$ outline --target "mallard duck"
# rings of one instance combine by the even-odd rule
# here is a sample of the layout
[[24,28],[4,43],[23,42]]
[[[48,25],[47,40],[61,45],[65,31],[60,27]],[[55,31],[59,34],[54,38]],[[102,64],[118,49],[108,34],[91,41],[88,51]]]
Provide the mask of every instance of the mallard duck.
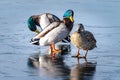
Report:
[[28,28],[32,31],[37,33],[38,35],[40,32],[37,28],[36,26],[39,26],[42,30],[46,28],[49,24],[55,21],[60,21],[60,20],[57,16],[50,13],[45,13],[43,14],[37,15],[33,15],[30,17],[29,17],[28,21],[27,25],[28,23]]
[[61,21],[57,21],[53,22],[49,25],[40,33],[32,39],[34,41],[39,39],[39,45],[42,46],[46,46],[50,45],[51,53],[58,53],[62,51],[60,50],[55,49],[55,45],[54,44],[60,41],[66,37],[68,36],[71,31],[73,27],[74,20],[73,17],[74,13],[73,10],[67,10],[63,16],[63,20]]
[[[38,25],[41,29],[41,32],[43,30],[49,25],[53,22],[56,21],[60,21],[60,20],[56,15],[49,13],[46,13],[38,15],[33,15],[30,17],[29,18],[27,24],[28,24],[28,28],[32,31],[37,33],[38,35],[40,32],[37,28]],[[70,42],[70,36],[67,36],[66,38],[61,41],[65,43]],[[36,44],[38,44],[37,42]]]
[[72,43],[78,48],[78,51],[75,57],[80,57],[80,49],[82,49],[86,51],[85,56],[84,54],[83,58],[86,58],[88,51],[89,50],[91,50],[95,48],[96,46],[96,40],[94,36],[91,32],[85,30],[83,24],[78,24],[78,30],[76,31],[72,34],[71,33],[71,38],[70,38]]

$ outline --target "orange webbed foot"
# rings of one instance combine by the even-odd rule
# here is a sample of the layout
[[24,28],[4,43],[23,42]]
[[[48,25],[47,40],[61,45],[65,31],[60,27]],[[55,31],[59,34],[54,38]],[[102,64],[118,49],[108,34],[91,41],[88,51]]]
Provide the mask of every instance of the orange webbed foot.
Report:
[[52,59],[55,59],[55,56],[56,54],[61,52],[61,50],[57,49],[55,49],[55,45],[53,44],[51,44],[50,47],[51,51]]

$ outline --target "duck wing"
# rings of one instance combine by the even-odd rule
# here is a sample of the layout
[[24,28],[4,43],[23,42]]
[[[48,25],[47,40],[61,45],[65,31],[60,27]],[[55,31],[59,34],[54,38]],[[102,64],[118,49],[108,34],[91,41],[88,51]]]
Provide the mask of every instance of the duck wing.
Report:
[[87,41],[92,42],[96,42],[96,40],[94,36],[91,32],[87,31],[83,31],[83,33]]
[[60,25],[60,22],[53,22],[45,28],[40,34],[38,34],[39,37],[43,37],[52,30]]

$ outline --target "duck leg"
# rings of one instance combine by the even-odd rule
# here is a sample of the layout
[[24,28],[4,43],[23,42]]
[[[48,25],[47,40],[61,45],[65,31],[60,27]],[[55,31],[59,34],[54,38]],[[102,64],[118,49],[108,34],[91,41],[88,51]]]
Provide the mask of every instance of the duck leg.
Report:
[[86,50],[86,52],[84,56],[82,57],[85,58],[87,57],[88,50]]
[[50,46],[52,58],[53,56],[54,58],[56,53],[60,53],[62,51],[58,49],[55,49],[55,44],[53,42]]
[[74,56],[78,58],[80,57],[80,49],[78,49],[78,51],[76,55]]
[[80,49],[78,49],[78,51],[75,56],[73,56],[71,57],[81,58],[80,55]]

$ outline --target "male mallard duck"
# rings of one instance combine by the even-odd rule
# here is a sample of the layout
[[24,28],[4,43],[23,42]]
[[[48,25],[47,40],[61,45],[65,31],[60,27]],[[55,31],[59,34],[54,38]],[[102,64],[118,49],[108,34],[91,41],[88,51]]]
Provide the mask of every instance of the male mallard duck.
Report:
[[[28,24],[28,28],[32,31],[37,33],[38,35],[40,32],[37,28],[38,25],[41,29],[41,31],[44,29],[53,22],[56,21],[60,21],[60,20],[56,15],[49,13],[45,13],[43,14],[37,15],[33,15],[30,17],[29,18],[27,24]],[[67,42],[70,42],[70,36],[67,36],[66,38],[61,41],[65,43]],[[36,44],[37,44],[37,43],[36,42]]]
[[48,13],[43,13],[45,14],[37,15],[31,15],[33,16],[29,17],[28,22],[28,28],[32,31],[36,32],[38,35],[40,32],[37,28],[36,26],[39,26],[42,30],[46,28],[49,24],[55,21],[60,21],[60,19],[56,16],[52,14]]
[[88,51],[89,50],[91,50],[95,48],[96,46],[96,40],[92,33],[88,31],[85,30],[83,25],[82,24],[78,24],[78,30],[76,31],[72,34],[70,40],[71,38],[71,41],[78,49],[77,55],[74,57],[78,57],[79,58],[80,53],[80,49],[86,50],[86,54],[82,57],[85,58],[86,58]]
[[53,22],[49,25],[40,33],[35,37],[32,39],[33,41],[37,39],[37,40],[40,39],[39,41],[39,45],[42,46],[46,46],[50,45],[51,50],[51,54],[52,52],[57,53],[62,51],[60,50],[55,49],[55,45],[54,44],[60,41],[66,37],[68,36],[71,31],[73,27],[74,20],[73,19],[74,12],[71,10],[67,10],[64,15],[63,18],[63,20],[61,21],[57,21]]

